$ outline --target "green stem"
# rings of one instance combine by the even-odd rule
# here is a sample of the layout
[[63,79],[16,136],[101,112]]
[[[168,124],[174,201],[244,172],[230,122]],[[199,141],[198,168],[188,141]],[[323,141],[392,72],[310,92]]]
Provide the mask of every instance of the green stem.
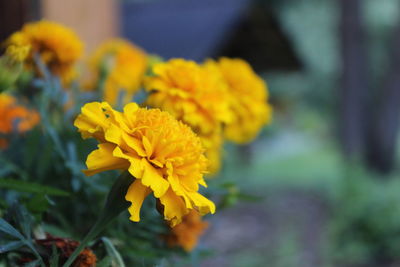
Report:
[[71,255],[63,266],[64,267],[69,267],[76,259],[81,252],[87,245],[91,241],[115,218],[123,211],[129,207],[130,203],[125,200],[125,196],[130,184],[136,179],[130,175],[126,170],[125,172],[121,174],[112,187],[107,197],[107,199],[103,209],[98,219],[86,236],[84,238],[80,244]]

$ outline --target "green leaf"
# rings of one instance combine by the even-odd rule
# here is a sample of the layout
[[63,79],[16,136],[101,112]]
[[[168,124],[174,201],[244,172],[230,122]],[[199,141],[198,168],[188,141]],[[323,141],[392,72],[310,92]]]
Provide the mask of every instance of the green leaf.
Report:
[[52,253],[51,257],[49,261],[49,266],[52,267],[58,267],[59,265],[59,255],[55,245],[53,245],[52,248]]
[[25,245],[29,247],[38,259],[38,261],[43,267],[43,261],[41,257],[33,245],[30,240],[28,240],[18,231],[11,225],[7,222],[4,219],[0,218],[0,231],[5,233],[9,235],[17,238],[21,240]]
[[22,241],[13,241],[8,243],[7,243],[3,245],[0,245],[0,254],[3,253],[17,249],[26,244]]
[[24,236],[11,225],[7,222],[4,219],[0,218],[0,231],[5,233],[9,235],[17,238],[21,240],[25,240]]
[[84,238],[81,243],[70,256],[67,261],[62,267],[69,267],[84,248],[88,243],[90,241],[94,239],[109,223],[130,206],[129,202],[125,200],[125,196],[128,189],[131,184],[135,178],[127,171],[125,171],[117,178],[108,194],[104,207],[100,213],[96,223],[93,226],[89,232]]
[[31,234],[31,226],[32,220],[31,216],[28,212],[25,207],[16,203],[13,206],[13,212],[15,219],[15,220],[19,225],[19,229],[21,230],[25,237],[27,237],[29,241]]
[[41,261],[38,259],[33,261],[32,261],[22,266],[25,267],[35,267],[40,266]]
[[115,265],[116,266],[121,267],[125,267],[125,265],[122,258],[120,254],[110,240],[106,237],[102,237],[101,239],[105,245],[107,253],[112,259]]
[[40,194],[44,194],[58,196],[69,196],[69,192],[52,187],[46,186],[36,183],[19,180],[14,179],[2,178],[0,180],[0,188],[10,189],[22,192],[36,193]]
[[26,205],[27,205],[28,210],[33,213],[41,213],[47,210],[49,206],[49,202],[45,195],[41,194],[35,194],[29,201]]
[[111,266],[111,260],[112,260],[110,256],[109,257],[108,255],[104,258],[99,262],[98,262],[96,266],[99,267],[107,267]]
[[238,199],[241,200],[249,202],[259,202],[263,200],[263,197],[247,194],[241,193],[240,193],[238,195]]

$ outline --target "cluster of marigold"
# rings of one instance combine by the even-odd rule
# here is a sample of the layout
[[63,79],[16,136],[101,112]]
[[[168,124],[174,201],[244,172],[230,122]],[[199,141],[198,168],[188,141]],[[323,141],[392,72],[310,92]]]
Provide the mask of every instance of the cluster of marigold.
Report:
[[[173,59],[166,61],[154,61],[141,49],[126,40],[114,39],[103,44],[87,59],[89,72],[82,83],[85,91],[97,90],[102,74],[107,73],[102,83],[102,101],[84,104],[74,123],[83,137],[98,139],[98,148],[88,155],[86,175],[91,175],[109,170],[127,170],[135,180],[127,190],[126,198],[131,204],[129,211],[131,221],[140,221],[140,209],[145,198],[152,193],[158,201],[165,219],[171,227],[171,233],[167,240],[170,245],[179,245],[188,251],[193,249],[199,236],[208,225],[200,219],[204,214],[216,212],[214,203],[199,193],[199,185],[207,186],[205,179],[214,176],[220,168],[224,141],[242,144],[252,141],[258,134],[262,127],[270,121],[271,107],[268,103],[268,92],[265,82],[254,72],[249,64],[240,59],[222,58],[218,60],[208,60],[200,64],[193,61],[182,59]],[[27,24],[6,41],[6,56],[23,62],[26,69],[41,75],[35,66],[34,55],[38,56],[54,75],[58,76],[66,89],[73,80],[81,80],[76,69],[76,63],[82,58],[83,44],[72,30],[53,22],[40,21]],[[38,113],[26,110],[21,113],[11,110],[21,108],[10,95],[1,94],[0,99],[0,133],[10,133],[11,118],[20,118],[18,129],[23,132],[38,123]],[[140,105],[131,101],[136,93],[143,89],[147,93],[146,100]],[[115,106],[122,101],[125,105],[122,111],[116,111]]]

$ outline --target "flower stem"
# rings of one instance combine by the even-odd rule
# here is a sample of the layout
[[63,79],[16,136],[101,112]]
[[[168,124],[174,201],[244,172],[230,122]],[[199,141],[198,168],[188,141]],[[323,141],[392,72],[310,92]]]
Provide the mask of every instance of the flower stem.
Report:
[[110,191],[103,209],[101,212],[99,217],[96,222],[88,233],[81,242],[80,244],[71,255],[63,266],[64,267],[69,267],[76,259],[81,252],[87,245],[91,241],[115,218],[123,211],[129,207],[130,203],[125,200],[125,196],[128,189],[130,185],[134,180],[135,178],[129,174],[130,173],[126,171],[121,174],[115,182]]

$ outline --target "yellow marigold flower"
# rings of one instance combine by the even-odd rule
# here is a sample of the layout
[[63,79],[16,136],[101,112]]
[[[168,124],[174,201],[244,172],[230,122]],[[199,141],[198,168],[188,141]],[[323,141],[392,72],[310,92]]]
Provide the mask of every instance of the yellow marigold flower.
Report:
[[[104,43],[94,52],[89,61],[94,77],[94,82],[90,82],[93,84],[99,80],[103,68],[105,67],[108,71],[108,75],[105,81],[104,88],[104,100],[114,105],[117,103],[119,94],[124,91],[126,93],[124,101],[126,103],[131,101],[133,96],[139,89],[147,67],[147,55],[143,50],[126,40],[120,39],[113,39]],[[92,84],[90,89],[94,89]]]
[[219,68],[225,80],[229,87],[231,96],[231,108],[234,114],[234,119],[225,125],[224,130],[225,137],[229,140],[238,143],[246,143],[254,139],[258,134],[264,125],[271,121],[272,108],[268,103],[268,91],[266,83],[256,74],[248,63],[240,59],[221,58],[218,62],[209,61],[205,64],[216,64]]
[[6,46],[16,46],[21,47],[26,46],[30,46],[30,52],[26,59],[25,63],[28,68],[32,68],[34,66],[33,59],[33,54],[38,53],[43,61],[54,74],[59,75],[64,83],[70,82],[75,77],[74,65],[81,56],[83,51],[83,44],[76,34],[70,29],[55,22],[41,20],[41,21],[25,24],[21,30],[11,35],[6,42]]
[[203,154],[203,148],[199,139],[188,126],[176,120],[169,114],[156,109],[139,108],[136,103],[127,104],[122,112],[115,111],[107,102],[94,102],[85,105],[75,121],[75,125],[79,130],[83,138],[95,137],[99,142],[98,149],[92,152],[88,157],[86,163],[88,168],[84,173],[90,175],[109,170],[117,169],[128,170],[136,179],[129,188],[125,198],[132,203],[129,211],[131,215],[130,219],[136,222],[140,220],[139,214],[141,206],[146,196],[152,192],[164,207],[164,217],[173,226],[181,222],[183,216],[194,209],[203,214],[216,212],[214,203],[198,193],[199,185],[207,186],[202,176],[206,171],[207,161]]
[[30,45],[9,45],[6,50],[6,55],[7,55],[13,60],[17,62],[23,62],[27,57],[29,53],[30,49]]
[[182,222],[171,229],[170,233],[167,237],[167,244],[172,247],[173,246],[181,246],[185,251],[189,252],[193,250],[197,244],[199,238],[204,232],[208,227],[208,223],[202,220],[200,214],[193,210],[186,215],[185,215]]
[[[20,133],[26,132],[35,126],[39,122],[40,118],[39,114],[35,111],[26,109],[25,107],[16,104],[16,99],[10,95],[4,94],[0,94],[0,134],[10,134],[15,130]],[[0,138],[0,148],[5,149],[8,144],[7,139],[3,138]]]
[[205,67],[199,65],[192,61],[188,61],[181,59],[173,59],[164,63],[158,63],[153,66],[153,72],[156,76],[148,77],[145,81],[145,89],[151,93],[146,103],[151,106],[160,108],[171,113],[174,117],[183,121],[192,127],[199,135],[208,134],[214,131],[223,122],[228,122],[232,119],[227,98],[227,88],[219,72],[213,68]]
[[[201,136],[201,138],[203,145],[205,149],[205,154],[208,160],[209,164],[208,166],[209,174],[213,175],[214,174],[218,173],[221,167],[222,156],[223,142],[223,136],[221,132],[222,131],[216,131],[216,132],[209,135],[205,135]],[[209,178],[209,176],[206,177]]]
[[[188,61],[181,59],[173,59],[167,62],[155,64],[153,68],[154,77],[148,77],[145,81],[145,87],[147,91],[151,92],[147,100],[147,104],[169,112],[176,118],[187,124],[198,134],[206,148],[206,155],[214,154],[212,163],[219,165],[220,159],[216,157],[220,153],[215,153],[221,149],[222,141],[215,138],[221,131],[221,127],[222,123],[230,123],[232,116],[229,105],[229,98],[227,85],[224,81],[222,76],[217,68],[211,65],[199,65],[192,61]],[[212,166],[211,172],[214,172],[219,168],[216,166]],[[217,143],[209,143],[217,139]]]

